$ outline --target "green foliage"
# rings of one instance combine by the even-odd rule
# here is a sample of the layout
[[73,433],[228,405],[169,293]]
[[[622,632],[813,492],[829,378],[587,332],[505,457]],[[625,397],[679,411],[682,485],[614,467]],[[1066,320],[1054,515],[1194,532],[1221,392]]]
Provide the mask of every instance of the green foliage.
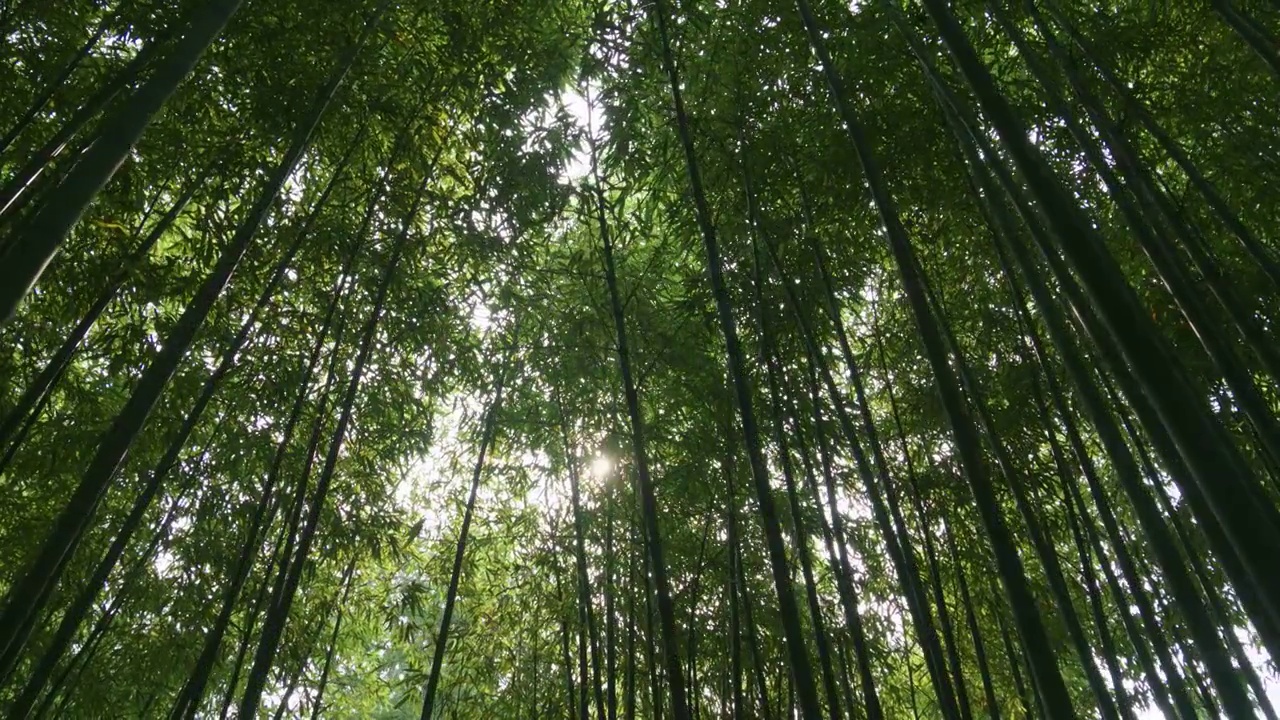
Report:
[[[683,657],[697,718],[731,718],[732,653],[741,653],[746,717],[791,717],[786,644],[724,352],[650,3],[408,1],[390,3],[244,257],[118,471],[0,692],[0,708],[16,701],[73,605],[298,232],[306,236],[194,430],[53,674],[40,712],[69,717],[165,717],[188,681],[248,542],[250,566],[198,710],[206,718],[239,704],[285,544],[295,493],[319,528],[268,672],[261,713],[311,718],[323,683],[322,717],[419,718],[484,416],[501,373],[509,374],[465,552],[434,718],[574,717],[566,696],[601,683],[644,718],[670,713],[635,488],[635,465],[599,225],[610,229]],[[943,718],[900,576],[859,478],[852,442],[834,419],[836,402],[856,414],[855,392],[826,303],[837,301],[885,457],[886,491],[900,504],[933,624],[940,624],[925,549],[933,547],[973,717],[996,717],[983,692],[984,675],[1003,717],[1037,713],[1008,600],[886,237],[797,15],[788,3],[680,2],[669,28],[763,435],[780,426],[790,444],[819,599],[845,697],[824,700],[859,718],[866,704],[837,573],[821,529],[841,515],[874,682],[887,717]],[[899,11],[960,101],[977,108],[927,15],[912,2],[815,3],[830,51],[873,146],[937,306],[973,376],[965,403],[991,412],[982,447],[1062,676],[1081,718],[1102,710],[1010,488],[1025,490],[1063,570],[1096,666],[1141,712],[1162,710],[1154,682],[1184,683],[1198,713],[1223,703],[1190,618],[1050,335],[1043,306],[1021,307],[1026,278],[1002,272],[988,206],[1013,204],[976,190],[938,94],[888,8]],[[0,467],[0,588],[23,578],[110,426],[251,207],[316,94],[380,3],[248,1],[155,118],[0,335],[0,412],[9,415],[98,297],[110,298]],[[1280,307],[1275,285],[1191,177],[1101,72],[1111,67],[1270,254],[1280,241],[1280,103],[1264,60],[1207,3],[1045,3],[1059,42],[1075,27],[1093,49],[1069,45],[1067,55],[1259,329],[1270,338]],[[1142,197],[1131,176],[1109,189],[1024,57],[980,3],[952,8],[1041,153],[1106,244],[1196,396],[1246,463],[1258,505],[1275,507],[1279,457],[1160,273],[1117,200]],[[0,133],[15,132],[0,153],[0,181],[6,182],[149,42],[165,48],[199,2],[10,2],[0,12]],[[1243,636],[1250,666],[1270,680],[1267,630],[1230,567],[1183,483],[1188,471],[1153,447],[1163,429],[1138,415],[1133,452],[1156,452],[1143,488],[1171,496],[1163,515],[1228,646]],[[1278,379],[1166,220],[1143,204],[1144,218],[1188,269],[1188,284],[1273,415]],[[97,135],[98,112],[0,217],[0,254]],[[367,322],[373,339],[326,499],[315,492]],[[1069,77],[1029,14],[1006,8],[1061,88]],[[804,327],[809,327],[840,396],[811,396]],[[1102,340],[1073,325],[1070,333],[1106,385],[1119,378],[1100,358]],[[818,435],[832,444],[835,502],[804,484],[806,470],[824,488]],[[764,367],[770,351],[780,367],[785,416],[770,413]],[[1094,495],[1066,438],[1075,427],[1102,482]],[[1262,34],[1280,31],[1275,3],[1239,8]],[[777,506],[787,508],[780,447],[765,447]],[[1065,112],[1104,142],[1084,98],[1070,92]],[[753,232],[779,254],[755,288]],[[578,677],[578,634],[608,676]],[[792,564],[803,546],[790,512],[779,512]],[[1068,289],[1035,258],[1035,269],[1065,310]],[[731,639],[729,616],[750,601],[753,623]],[[1032,399],[1060,384],[1067,416]],[[1110,409],[1126,423],[1138,406],[1126,389]],[[575,520],[583,528],[587,578],[576,573]],[[1156,675],[1142,661],[1163,642],[1171,659]],[[1134,592],[1147,596],[1161,626],[1143,625]],[[384,304],[375,310],[379,280],[400,253]],[[570,505],[570,467],[581,474],[580,515]],[[751,177],[760,217],[749,218],[742,181]],[[593,628],[579,622],[581,582],[593,609]],[[64,79],[57,78],[101,26],[102,34]],[[194,194],[165,228],[163,217],[190,186]],[[996,442],[1013,458],[1010,472],[996,473]],[[772,318],[772,350],[761,341],[760,313]],[[832,277],[830,299],[815,261],[818,248]],[[725,519],[738,517],[740,549],[730,546]],[[1118,537],[1101,524],[1102,504],[1118,518]],[[758,707],[757,666],[774,708]],[[1045,363],[1031,350],[1029,328],[1048,349]],[[134,79],[105,112],[128,106]],[[263,532],[252,525],[260,505],[270,509]],[[998,143],[989,167],[1008,162]],[[134,254],[154,227],[154,246]]]

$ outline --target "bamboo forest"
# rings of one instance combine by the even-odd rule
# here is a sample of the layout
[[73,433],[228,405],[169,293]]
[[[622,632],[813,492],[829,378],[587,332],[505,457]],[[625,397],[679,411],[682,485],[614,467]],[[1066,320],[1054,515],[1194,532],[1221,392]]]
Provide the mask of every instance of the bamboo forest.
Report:
[[1180,720],[1280,717],[1280,0],[0,0],[0,716],[11,718],[535,720]]

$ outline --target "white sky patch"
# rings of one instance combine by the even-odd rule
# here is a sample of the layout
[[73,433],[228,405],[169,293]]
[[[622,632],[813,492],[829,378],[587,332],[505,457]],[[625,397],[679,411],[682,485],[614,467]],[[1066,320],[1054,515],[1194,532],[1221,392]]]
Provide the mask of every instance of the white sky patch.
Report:
[[[447,407],[438,413],[435,421],[436,435],[429,451],[415,461],[397,486],[395,494],[397,501],[402,507],[410,508],[424,517],[423,532],[433,533],[449,521],[451,508],[446,502],[439,502],[440,496],[450,497],[457,492],[466,492],[455,487],[464,467],[475,451],[472,433],[463,433],[464,418],[476,416],[483,411],[481,398],[473,393],[456,395]],[[427,490],[431,485],[443,481],[444,486],[433,492]],[[428,500],[422,495],[428,492],[433,496]]]
[[[166,545],[157,550],[152,560],[152,564],[157,576],[161,578],[169,578],[173,576],[170,571],[178,559],[177,555]],[[176,514],[169,526],[169,546],[181,534],[187,531],[193,525],[191,516],[184,514]]]
[[311,158],[305,155],[295,166],[287,178],[280,194],[291,205],[295,205],[301,201],[307,187],[312,183],[308,182],[312,167]]
[[472,309],[470,320],[472,326],[478,330],[483,331],[489,330],[492,326],[492,312],[488,306],[483,303],[477,303]]
[[[583,132],[585,138],[589,128],[598,143],[604,139],[599,127],[598,110],[588,103],[587,96],[575,88],[567,88],[560,94],[560,102],[573,119],[576,127]],[[564,179],[572,183],[588,177],[591,171],[590,144],[586,139],[574,152],[572,157],[565,166]],[[588,94],[596,95],[589,82],[587,89]]]
[[[429,452],[415,460],[396,488],[396,501],[414,517],[423,519],[420,538],[437,538],[450,531],[460,516],[462,503],[468,493],[480,440],[478,422],[485,409],[486,396],[472,392],[458,395],[438,413],[435,422],[436,436]],[[499,439],[499,446],[491,450],[482,473],[477,499],[477,510],[511,502],[523,507],[537,506],[544,523],[550,524],[565,514],[570,506],[570,491],[567,468],[553,470],[551,460],[545,451],[521,446],[518,437],[516,447],[507,446]],[[578,448],[579,457],[591,458],[586,462],[585,486],[589,488],[601,484],[615,473],[614,459],[585,445]],[[503,482],[493,474],[499,466],[517,466],[533,480],[530,489],[521,498],[510,498],[492,482]]]
[[1245,649],[1245,653],[1257,672],[1262,683],[1265,694],[1273,708],[1280,707],[1280,682],[1277,678],[1269,669],[1266,654],[1259,650],[1247,633],[1237,627],[1235,631]]
[[[1257,648],[1247,632],[1237,628],[1236,633],[1245,649],[1245,653],[1257,672],[1262,683],[1265,694],[1273,707],[1280,707],[1280,683],[1275,675],[1269,671],[1265,653]],[[1151,703],[1148,707],[1137,709],[1136,715],[1139,720],[1162,720],[1166,717],[1155,704]],[[1097,658],[1098,664],[1102,667],[1101,658]]]

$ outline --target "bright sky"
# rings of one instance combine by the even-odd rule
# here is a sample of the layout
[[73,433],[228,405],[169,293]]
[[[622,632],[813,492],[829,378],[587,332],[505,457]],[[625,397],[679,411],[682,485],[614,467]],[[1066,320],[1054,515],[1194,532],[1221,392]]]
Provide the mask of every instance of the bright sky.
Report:
[[[591,119],[591,112],[585,96],[573,89],[566,89],[561,97],[564,106],[581,129],[585,133]],[[577,181],[587,176],[590,171],[590,157],[589,148],[585,142],[582,147],[578,149],[567,165],[565,172],[566,178],[572,181]],[[592,128],[597,138],[601,136],[599,129],[592,124]]]
[[[1238,630],[1237,635],[1242,642],[1251,661],[1263,682],[1267,696],[1273,707],[1280,708],[1280,679],[1266,669],[1265,655],[1255,648],[1245,633]],[[1167,717],[1156,707],[1153,705],[1145,710],[1139,710],[1137,714],[1138,720],[1163,720]]]

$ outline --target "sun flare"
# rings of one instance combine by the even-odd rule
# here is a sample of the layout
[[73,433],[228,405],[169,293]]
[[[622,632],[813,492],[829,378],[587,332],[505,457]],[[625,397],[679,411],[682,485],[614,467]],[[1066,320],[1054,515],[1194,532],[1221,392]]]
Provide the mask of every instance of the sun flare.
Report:
[[591,461],[590,468],[591,475],[596,478],[602,478],[608,475],[612,468],[612,462],[607,456],[601,455],[596,457]]

